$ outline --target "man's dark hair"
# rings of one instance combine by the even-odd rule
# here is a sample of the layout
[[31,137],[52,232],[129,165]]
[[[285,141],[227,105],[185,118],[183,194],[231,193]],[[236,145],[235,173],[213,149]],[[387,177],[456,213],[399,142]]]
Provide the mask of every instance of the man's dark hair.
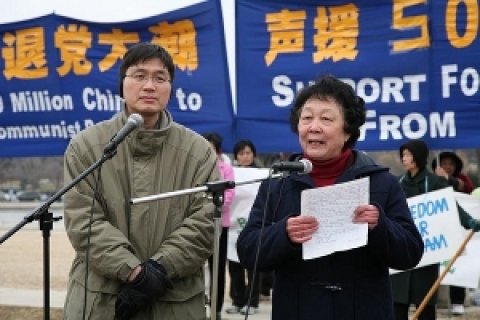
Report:
[[234,159],[237,160],[237,156],[241,151],[247,147],[249,147],[251,150],[255,158],[256,156],[256,149],[253,143],[249,140],[239,140],[234,146],[233,151],[234,155]]
[[175,66],[172,58],[170,54],[162,47],[158,45],[150,43],[141,43],[132,47],[128,50],[124,56],[121,64],[119,70],[119,94],[123,99],[123,81],[126,75],[126,71],[130,66],[138,64],[154,58],[159,58],[163,63],[167,69],[169,73],[170,77],[170,82],[173,82],[174,77],[175,73]]
[[202,134],[203,137],[213,145],[215,149],[218,154],[222,152],[222,144],[223,140],[221,136],[218,133],[214,132],[206,132]]
[[343,148],[353,148],[355,145],[360,135],[360,127],[365,123],[366,117],[365,101],[360,97],[356,96],[353,87],[330,75],[323,75],[315,83],[301,90],[298,94],[291,110],[289,119],[291,130],[298,135],[298,125],[301,111],[304,105],[310,98],[315,98],[324,101],[332,99],[341,106],[341,110],[344,117],[344,132],[351,135],[345,144]]

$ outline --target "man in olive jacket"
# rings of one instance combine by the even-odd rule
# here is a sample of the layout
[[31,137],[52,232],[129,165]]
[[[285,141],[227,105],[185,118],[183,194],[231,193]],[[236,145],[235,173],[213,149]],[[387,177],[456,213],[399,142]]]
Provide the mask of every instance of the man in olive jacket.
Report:
[[65,153],[65,183],[69,183],[103,156],[105,147],[113,136],[125,125],[128,116],[134,112],[145,118],[143,127],[134,131],[118,146],[116,155],[96,171],[78,183],[65,197],[65,224],[67,233],[76,253],[70,273],[68,289],[63,319],[205,319],[203,265],[212,252],[214,228],[213,216],[214,206],[204,195],[199,193],[133,205],[129,204],[130,199],[190,188],[220,179],[215,154],[207,141],[192,131],[174,122],[166,106],[171,95],[174,66],[172,58],[162,47],[151,44],[140,44],[130,49],[124,57],[120,70],[120,94],[125,100],[125,109],[111,119],[88,128],[73,138]]

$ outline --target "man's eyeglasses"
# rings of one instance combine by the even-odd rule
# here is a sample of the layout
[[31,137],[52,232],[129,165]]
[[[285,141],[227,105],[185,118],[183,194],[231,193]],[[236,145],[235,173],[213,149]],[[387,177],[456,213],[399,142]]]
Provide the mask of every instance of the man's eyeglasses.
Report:
[[137,82],[143,84],[147,83],[149,79],[150,80],[151,78],[152,83],[156,84],[160,84],[165,82],[167,81],[171,81],[164,75],[160,75],[162,74],[157,75],[149,76],[145,74],[134,74],[132,75],[125,75],[125,77],[129,77],[133,79]]

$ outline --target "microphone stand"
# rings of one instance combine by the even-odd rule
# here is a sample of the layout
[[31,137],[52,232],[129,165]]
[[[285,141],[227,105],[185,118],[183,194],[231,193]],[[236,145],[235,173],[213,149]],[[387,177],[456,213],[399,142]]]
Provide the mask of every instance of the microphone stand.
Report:
[[241,185],[260,182],[269,178],[280,178],[285,176],[285,173],[276,173],[264,178],[259,178],[237,182],[229,180],[223,180],[207,183],[203,186],[175,191],[161,194],[131,199],[129,203],[133,205],[146,202],[165,199],[177,196],[186,195],[201,192],[212,193],[212,199],[215,206],[214,215],[214,242],[212,274],[212,284],[210,302],[211,302],[210,307],[211,320],[216,320],[216,315],[218,288],[218,280],[219,246],[219,242],[221,231],[221,215],[223,204],[225,190],[234,188]]
[[50,232],[53,228],[53,223],[62,219],[62,217],[53,217],[53,213],[49,211],[50,205],[59,199],[68,191],[89,174],[109,159],[111,159],[116,153],[116,149],[114,149],[104,153],[101,159],[100,159],[88,168],[77,177],[45,201],[45,203],[38,207],[30,214],[24,217],[24,219],[3,235],[0,239],[0,245],[27,224],[35,220],[39,220],[39,228],[42,232],[43,240],[43,261],[44,273],[43,277],[44,287],[44,320],[50,320],[50,245],[49,241],[51,233]]

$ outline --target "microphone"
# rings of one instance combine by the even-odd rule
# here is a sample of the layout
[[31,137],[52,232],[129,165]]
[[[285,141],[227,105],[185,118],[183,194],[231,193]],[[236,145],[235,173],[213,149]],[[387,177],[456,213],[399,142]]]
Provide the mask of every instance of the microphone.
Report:
[[110,153],[116,149],[119,143],[121,143],[125,138],[128,135],[134,130],[138,128],[143,125],[144,120],[142,116],[136,113],[134,113],[129,116],[125,125],[112,137],[110,141],[104,149],[104,153]]
[[300,160],[293,162],[277,162],[272,165],[272,169],[279,171],[299,172],[299,174],[307,174],[311,172],[313,168],[313,166],[310,160],[306,159],[300,159]]

